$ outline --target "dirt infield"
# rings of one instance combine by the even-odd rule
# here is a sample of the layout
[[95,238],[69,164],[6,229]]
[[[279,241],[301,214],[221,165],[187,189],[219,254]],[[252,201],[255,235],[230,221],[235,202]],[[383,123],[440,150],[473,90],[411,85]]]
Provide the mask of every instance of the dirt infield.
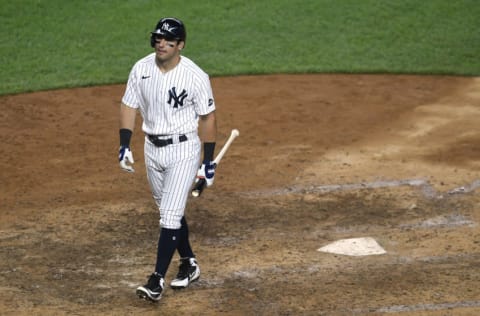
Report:
[[[143,161],[143,139],[139,119],[132,146],[137,173],[123,173],[118,166],[118,109],[124,86],[120,85],[42,92],[0,97],[1,171],[0,206],[0,315],[373,315],[401,313],[411,315],[480,315],[480,78],[412,76],[354,75],[280,75],[216,78],[212,81],[218,109],[220,146],[234,127],[241,133],[218,168],[215,185],[199,198],[190,200],[187,211],[193,244],[202,270],[201,279],[183,292],[168,289],[158,305],[136,299],[135,289],[153,271],[158,233],[158,214],[148,188]],[[356,237],[373,237],[386,251],[386,255],[350,256],[320,252],[316,249],[337,240]],[[167,283],[176,271],[177,261],[172,262],[167,278]]]

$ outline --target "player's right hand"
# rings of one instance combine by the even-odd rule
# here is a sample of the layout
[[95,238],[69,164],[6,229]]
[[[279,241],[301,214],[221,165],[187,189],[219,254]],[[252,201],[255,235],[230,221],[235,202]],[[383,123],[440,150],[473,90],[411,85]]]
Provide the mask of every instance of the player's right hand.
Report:
[[124,170],[128,172],[134,172],[133,166],[129,165],[134,163],[133,155],[129,147],[125,146],[120,146],[119,153],[119,161],[120,167]]

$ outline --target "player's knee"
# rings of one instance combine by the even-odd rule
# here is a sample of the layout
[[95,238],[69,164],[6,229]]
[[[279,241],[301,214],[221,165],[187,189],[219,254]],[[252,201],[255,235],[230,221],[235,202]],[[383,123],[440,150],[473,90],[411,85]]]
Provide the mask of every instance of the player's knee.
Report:
[[181,227],[181,221],[183,216],[183,212],[179,213],[175,211],[176,212],[168,211],[161,211],[160,225],[162,228],[171,229],[180,229]]

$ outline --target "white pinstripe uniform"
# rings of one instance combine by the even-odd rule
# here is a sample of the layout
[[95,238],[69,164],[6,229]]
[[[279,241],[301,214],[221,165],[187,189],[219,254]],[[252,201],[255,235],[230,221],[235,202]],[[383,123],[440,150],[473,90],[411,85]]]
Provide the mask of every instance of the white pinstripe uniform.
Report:
[[[186,57],[182,56],[178,65],[173,69],[165,73],[161,72],[155,62],[155,52],[138,61],[133,67],[130,73],[122,103],[130,107],[139,109],[143,119],[142,130],[146,134],[144,147],[147,176],[154,198],[160,211],[160,226],[169,229],[179,229],[191,187],[199,167],[201,150],[201,144],[198,134],[198,115],[205,115],[215,110],[215,105],[209,77],[205,72],[192,61]],[[173,144],[162,147],[156,147],[149,139],[148,135],[157,135],[161,139],[173,139]],[[180,143],[180,135],[186,135],[187,140]]]

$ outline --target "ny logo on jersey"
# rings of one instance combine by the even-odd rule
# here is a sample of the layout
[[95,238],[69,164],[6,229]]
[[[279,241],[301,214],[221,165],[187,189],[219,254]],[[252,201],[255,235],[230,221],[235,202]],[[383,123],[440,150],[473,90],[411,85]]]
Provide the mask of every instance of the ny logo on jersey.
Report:
[[167,102],[170,106],[173,99],[174,103],[173,108],[178,108],[178,105],[183,106],[184,99],[188,96],[185,89],[177,96],[176,88],[174,87],[168,91],[169,95],[169,98]]

